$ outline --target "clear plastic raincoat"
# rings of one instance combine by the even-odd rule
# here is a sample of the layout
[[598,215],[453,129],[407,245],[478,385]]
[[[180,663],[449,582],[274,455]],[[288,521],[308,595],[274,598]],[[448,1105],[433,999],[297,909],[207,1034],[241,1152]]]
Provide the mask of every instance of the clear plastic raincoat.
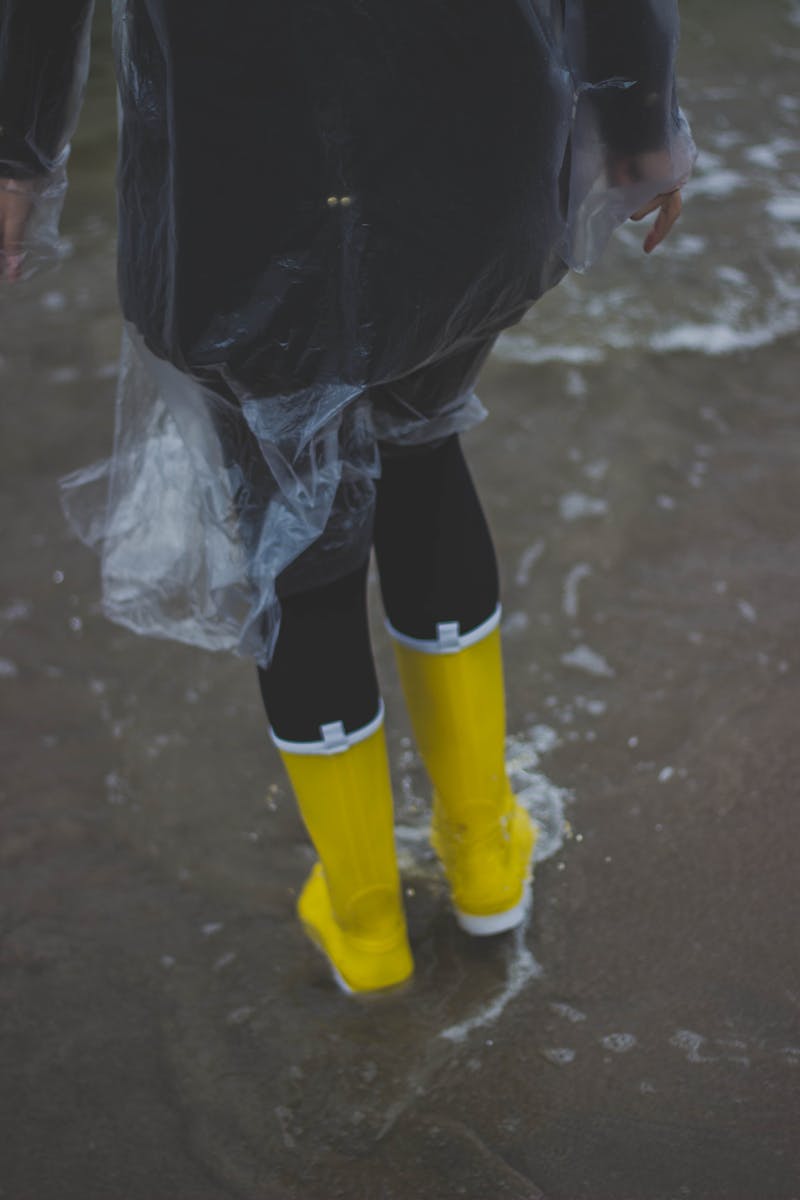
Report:
[[[277,631],[280,592],[326,581],[364,561],[370,541],[378,442],[421,443],[466,429],[484,415],[471,387],[487,345],[571,268],[583,270],[598,256],[614,227],[657,193],[672,190],[689,176],[694,148],[673,87],[679,17],[673,0],[114,0],[114,36],[120,102],[119,201],[119,285],[126,326],[112,456],[65,481],[68,509],[85,539],[101,550],[105,610],[133,630],[249,654],[266,665]],[[23,246],[23,275],[55,250],[68,151],[87,70],[92,0],[0,0],[0,187],[33,189],[36,201]]]

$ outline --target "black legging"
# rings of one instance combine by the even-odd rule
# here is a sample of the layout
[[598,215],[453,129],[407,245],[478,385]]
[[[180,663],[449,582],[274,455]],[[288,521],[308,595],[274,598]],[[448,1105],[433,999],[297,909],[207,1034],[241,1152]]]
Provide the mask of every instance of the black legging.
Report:
[[[480,625],[497,609],[499,590],[497,567],[491,536],[457,435],[434,446],[381,450],[382,474],[377,486],[374,544],[385,611],[394,629],[414,638],[435,639],[437,622],[457,621],[463,633]],[[295,742],[317,741],[323,724],[341,720],[347,732],[361,728],[375,717],[380,700],[368,628],[366,589],[368,561],[362,566],[339,581],[283,598],[279,637],[270,667],[258,670],[262,696],[273,731],[282,739]]]

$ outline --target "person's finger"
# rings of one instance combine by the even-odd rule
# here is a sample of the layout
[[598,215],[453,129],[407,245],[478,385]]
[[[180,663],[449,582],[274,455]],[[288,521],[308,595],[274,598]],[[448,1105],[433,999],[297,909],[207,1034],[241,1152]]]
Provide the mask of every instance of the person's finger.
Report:
[[643,246],[645,252],[650,253],[666,238],[682,212],[682,200],[680,192],[670,193],[663,201],[657,219],[645,240]]
[[664,209],[660,210],[657,218],[654,224],[649,231],[643,243],[643,248],[646,253],[651,253],[662,240],[664,235],[665,218]]
[[664,205],[665,201],[669,200],[675,197],[680,198],[680,187],[669,192],[657,194],[655,197],[631,216],[630,219],[637,221],[642,219]]
[[663,202],[663,196],[656,196],[654,199],[631,215],[630,219],[634,221],[640,221],[660,207]]
[[663,201],[656,221],[646,237],[644,244],[645,253],[649,253],[664,240],[677,219],[680,212],[681,204],[679,197],[670,196]]

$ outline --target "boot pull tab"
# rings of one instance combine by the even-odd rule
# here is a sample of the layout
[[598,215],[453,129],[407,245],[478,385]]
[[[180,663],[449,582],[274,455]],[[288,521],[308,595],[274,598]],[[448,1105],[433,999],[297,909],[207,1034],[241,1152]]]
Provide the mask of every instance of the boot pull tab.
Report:
[[460,650],[460,626],[459,622],[439,622],[437,625],[437,639],[440,652],[453,652]]
[[349,740],[342,721],[337,721],[320,726],[320,730],[326,753],[332,754],[341,752],[349,748]]

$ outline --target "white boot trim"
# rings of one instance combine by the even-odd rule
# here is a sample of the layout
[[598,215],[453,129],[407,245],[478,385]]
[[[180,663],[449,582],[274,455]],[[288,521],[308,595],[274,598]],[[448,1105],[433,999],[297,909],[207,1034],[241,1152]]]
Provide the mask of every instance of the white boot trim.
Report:
[[385,623],[390,636],[399,643],[424,653],[439,655],[456,653],[483,640],[499,626],[503,612],[499,603],[494,613],[485,621],[473,629],[461,634],[459,622],[438,622],[437,627],[437,639],[418,639],[402,633],[394,628],[387,619]]
[[466,913],[454,906],[454,912],[458,925],[467,933],[473,936],[493,936],[516,928],[526,920],[531,907],[532,894],[531,883],[527,880],[521,902],[504,912],[483,916]]
[[346,732],[342,721],[331,722],[320,727],[321,740],[309,742],[295,742],[282,739],[270,729],[271,739],[278,749],[284,752],[299,755],[333,755],[342,753],[356,744],[370,737],[382,726],[384,719],[384,706],[381,698],[377,716],[366,725],[352,732]]

